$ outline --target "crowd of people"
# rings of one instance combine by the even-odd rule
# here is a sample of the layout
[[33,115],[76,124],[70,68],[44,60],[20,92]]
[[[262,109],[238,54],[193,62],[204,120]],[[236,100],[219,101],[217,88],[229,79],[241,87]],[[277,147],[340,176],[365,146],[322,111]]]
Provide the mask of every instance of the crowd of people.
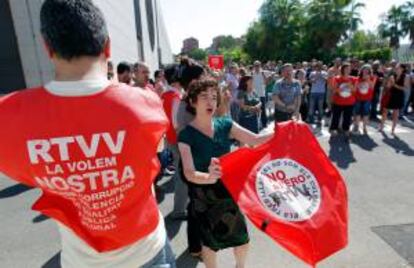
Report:
[[[328,126],[332,137],[342,132],[347,142],[351,134],[367,134],[370,120],[377,120],[378,130],[382,132],[389,110],[392,115],[392,125],[391,130],[394,135],[399,117],[413,110],[413,101],[414,77],[411,73],[410,65],[393,61],[382,63],[378,61],[363,62],[356,59],[343,60],[336,58],[330,67],[317,60],[295,64],[270,62],[263,64],[257,60],[250,66],[229,65],[226,70],[214,70],[183,56],[180,61],[154,72],[154,81],[149,76],[149,67],[144,63],[120,63],[117,67],[117,75],[119,82],[152,91],[162,100],[164,109],[170,123],[165,139],[166,149],[160,155],[165,155],[166,150],[171,156],[171,165],[160,156],[166,170],[172,171],[175,184],[173,219],[180,220],[188,219],[188,241],[190,254],[203,259],[207,267],[215,267],[216,251],[229,247],[234,247],[237,267],[244,267],[245,257],[247,253],[248,236],[243,217],[225,189],[218,179],[220,175],[219,166],[210,161],[230,151],[230,146],[254,145],[265,140],[270,136],[258,134],[273,120],[278,123],[290,120],[300,120],[319,127]],[[110,71],[108,77],[114,77]]]
[[[231,64],[226,71],[215,70],[184,57],[177,63],[155,71],[152,80],[150,67],[143,62],[131,63],[121,62],[115,68],[110,61],[110,40],[102,12],[90,0],[45,0],[41,12],[41,28],[48,54],[56,70],[55,80],[41,87],[18,92],[0,99],[0,121],[17,129],[0,131],[0,170],[12,179],[42,189],[44,194],[34,207],[59,222],[62,244],[61,262],[63,268],[80,267],[175,267],[175,261],[165,230],[164,221],[156,204],[153,188],[153,181],[158,171],[157,153],[162,163],[166,151],[171,153],[172,159],[169,170],[175,185],[172,219],[188,221],[187,232],[189,252],[196,258],[201,258],[207,268],[217,268],[217,252],[222,249],[233,248],[237,268],[245,268],[249,237],[244,217],[220,179],[222,175],[219,157],[240,146],[256,146],[269,140],[277,130],[261,131],[273,121],[301,120],[322,125],[323,119],[334,136],[340,129],[349,137],[351,125],[356,133],[362,120],[362,132],[367,133],[368,119],[376,119],[379,111],[382,115],[380,129],[384,126],[388,111],[392,110],[393,134],[400,114],[407,113],[414,102],[410,96],[413,80],[407,65],[395,62],[381,63],[377,61],[365,63],[353,59],[348,63],[337,58],[331,68],[316,60],[296,64],[255,61],[251,67]],[[102,170],[102,184],[99,172],[89,173],[83,169],[63,169],[68,160],[93,159],[97,156],[109,158],[96,160]],[[115,194],[116,206],[106,207],[110,202],[98,202]],[[48,167],[51,162],[56,166],[53,172]],[[100,219],[101,213],[112,217]],[[68,176],[67,181],[58,176]],[[125,165],[123,172],[117,170]],[[47,176],[55,174],[49,181]]]
[[[342,130],[348,138],[351,133],[360,133],[367,134],[367,127],[370,120],[379,122],[378,130],[383,130],[388,115],[392,114],[392,133],[395,134],[395,128],[399,119],[414,110],[414,69],[410,63],[400,63],[394,60],[387,62],[383,62],[371,60],[366,62],[353,58],[344,60],[338,58],[329,66],[315,59],[310,62],[303,62],[294,64],[270,61],[264,64],[257,60],[250,66],[229,65],[225,70],[213,70],[184,56],[178,66],[182,70],[183,66],[199,66],[203,76],[209,76],[215,79],[218,83],[225,100],[217,111],[218,115],[227,115],[244,127],[255,133],[267,127],[269,121],[273,119],[278,122],[294,119],[321,126],[325,123],[333,136],[338,134],[338,130]],[[168,91],[169,84],[165,77],[163,68],[154,72],[154,80],[149,78],[148,66],[143,63],[130,64],[123,62],[118,65],[117,71],[119,81],[125,83],[154,90],[162,99],[164,92]],[[182,87],[179,91],[181,99],[186,95]],[[138,66],[145,70],[143,73]]]

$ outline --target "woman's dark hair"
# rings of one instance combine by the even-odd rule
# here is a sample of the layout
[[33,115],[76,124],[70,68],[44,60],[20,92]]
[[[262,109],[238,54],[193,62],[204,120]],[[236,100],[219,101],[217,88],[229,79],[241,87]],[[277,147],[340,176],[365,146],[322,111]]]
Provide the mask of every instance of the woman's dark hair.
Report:
[[242,76],[246,76],[247,74],[247,72],[245,68],[240,68],[239,70],[239,74]]
[[340,68],[340,72],[342,76],[344,75],[345,71],[345,70],[348,66],[350,69],[351,65],[351,64],[347,62],[346,62],[342,64]]
[[109,37],[105,20],[101,11],[93,4],[91,0],[45,0],[42,6],[40,14],[41,30],[42,35],[48,47],[59,57],[68,60],[84,56],[90,56],[97,57],[103,52],[106,43]]
[[403,74],[406,74],[407,72],[408,66],[406,64],[400,63],[399,65],[403,70]]
[[243,76],[240,80],[238,89],[241,91],[247,91],[247,85],[248,81],[252,79],[252,76],[248,75],[244,75],[246,76]]
[[186,67],[181,71],[180,76],[180,82],[183,88],[186,90],[191,82],[192,81],[196,79],[199,79],[204,72],[204,70],[201,66],[197,65],[191,65],[187,67]]
[[190,65],[190,61],[188,57],[189,56],[183,56],[180,60],[180,65],[187,67],[191,66]]
[[166,79],[168,84],[171,85],[174,83],[180,82],[180,66],[177,64],[173,64],[168,66],[164,69],[165,80]]
[[207,91],[209,87],[210,88],[214,88],[217,93],[217,106],[218,108],[221,102],[221,95],[220,90],[218,84],[216,80],[212,78],[207,78],[205,79],[197,80],[190,83],[189,88],[188,86],[187,96],[185,100],[187,104],[187,108],[186,106],[187,111],[194,115],[196,114],[196,110],[195,109],[192,105],[192,103],[196,103],[199,95],[203,92]]

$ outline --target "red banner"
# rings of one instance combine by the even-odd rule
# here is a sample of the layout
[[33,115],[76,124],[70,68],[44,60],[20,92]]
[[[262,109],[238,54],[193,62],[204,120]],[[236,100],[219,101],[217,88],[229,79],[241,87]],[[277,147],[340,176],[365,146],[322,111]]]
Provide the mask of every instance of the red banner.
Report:
[[208,58],[208,62],[209,66],[211,69],[220,70],[224,68],[224,56],[222,55],[209,55]]
[[259,228],[285,248],[308,264],[313,265],[345,247],[348,241],[348,223],[347,190],[342,177],[326,155],[307,125],[294,122],[278,124],[275,136],[268,142],[254,149],[244,148],[224,156],[220,160],[223,171],[222,181],[242,210],[255,226]]

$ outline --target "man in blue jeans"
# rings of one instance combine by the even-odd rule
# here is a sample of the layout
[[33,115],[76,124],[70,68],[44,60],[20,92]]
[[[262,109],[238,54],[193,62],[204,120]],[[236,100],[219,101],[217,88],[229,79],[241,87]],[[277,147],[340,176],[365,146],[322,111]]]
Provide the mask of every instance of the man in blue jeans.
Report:
[[320,123],[324,112],[323,109],[326,91],[326,87],[328,75],[327,72],[323,71],[321,63],[316,63],[315,70],[311,73],[309,78],[311,82],[311,92],[310,96],[309,117],[309,122],[314,124],[314,117],[316,109],[318,110],[318,123]]

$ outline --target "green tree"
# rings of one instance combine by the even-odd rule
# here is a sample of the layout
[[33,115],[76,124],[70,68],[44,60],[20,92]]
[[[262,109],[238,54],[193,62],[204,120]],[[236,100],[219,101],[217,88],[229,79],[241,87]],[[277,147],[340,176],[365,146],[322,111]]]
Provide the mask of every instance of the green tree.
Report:
[[237,46],[238,46],[237,40],[232,36],[230,35],[226,36],[224,36],[220,37],[218,47],[218,49],[222,48],[227,49],[231,49],[236,47]]
[[348,39],[343,43],[342,47],[349,53],[356,52],[364,50],[371,50],[383,48],[388,46],[388,44],[387,40],[378,35],[376,32],[359,30],[353,34],[352,38]]
[[287,61],[296,59],[299,56],[297,52],[299,47],[302,34],[303,20],[305,12],[303,4],[298,0],[267,0],[260,9],[260,21],[265,29],[265,34],[262,40],[262,48],[266,52],[265,55],[269,58],[275,58]]
[[403,27],[403,23],[405,15],[405,13],[401,5],[398,7],[394,5],[388,12],[388,13],[383,16],[382,21],[378,28],[378,31],[382,37],[389,39],[389,47],[397,49],[400,47],[400,39],[406,35],[406,31]]
[[409,36],[411,43],[411,48],[414,48],[414,1],[408,1],[401,7],[403,12],[402,25],[403,31],[407,34],[409,34]]
[[357,29],[362,20],[359,11],[364,5],[358,1],[354,0],[311,0],[306,2],[298,0],[266,0],[261,7],[259,11],[259,20],[251,25],[246,35],[244,49],[248,53],[250,57],[264,60],[269,59],[280,59],[286,61],[308,60],[315,58],[326,60],[330,59],[338,51],[338,44],[347,40]]
[[360,9],[365,7],[365,4],[352,0],[351,5],[350,11],[349,12],[350,24],[351,38],[353,35],[353,33],[357,31],[359,27],[363,22],[361,18],[361,14],[359,11]]
[[188,56],[193,59],[199,61],[203,61],[205,60],[207,56],[207,52],[205,50],[201,49],[194,49],[188,53]]
[[262,46],[264,42],[265,31],[263,25],[259,22],[254,22],[249,28],[245,37],[245,41],[243,45],[243,50],[253,59],[259,59],[263,60],[266,59],[267,55],[266,51],[262,50]]
[[337,45],[341,40],[349,37],[349,32],[353,32],[357,29],[360,22],[360,15],[357,11],[365,5],[358,2],[347,0],[313,0],[307,5],[308,15],[306,26],[307,36],[306,45],[310,46],[310,51],[314,51],[315,55],[332,54],[336,51]]

